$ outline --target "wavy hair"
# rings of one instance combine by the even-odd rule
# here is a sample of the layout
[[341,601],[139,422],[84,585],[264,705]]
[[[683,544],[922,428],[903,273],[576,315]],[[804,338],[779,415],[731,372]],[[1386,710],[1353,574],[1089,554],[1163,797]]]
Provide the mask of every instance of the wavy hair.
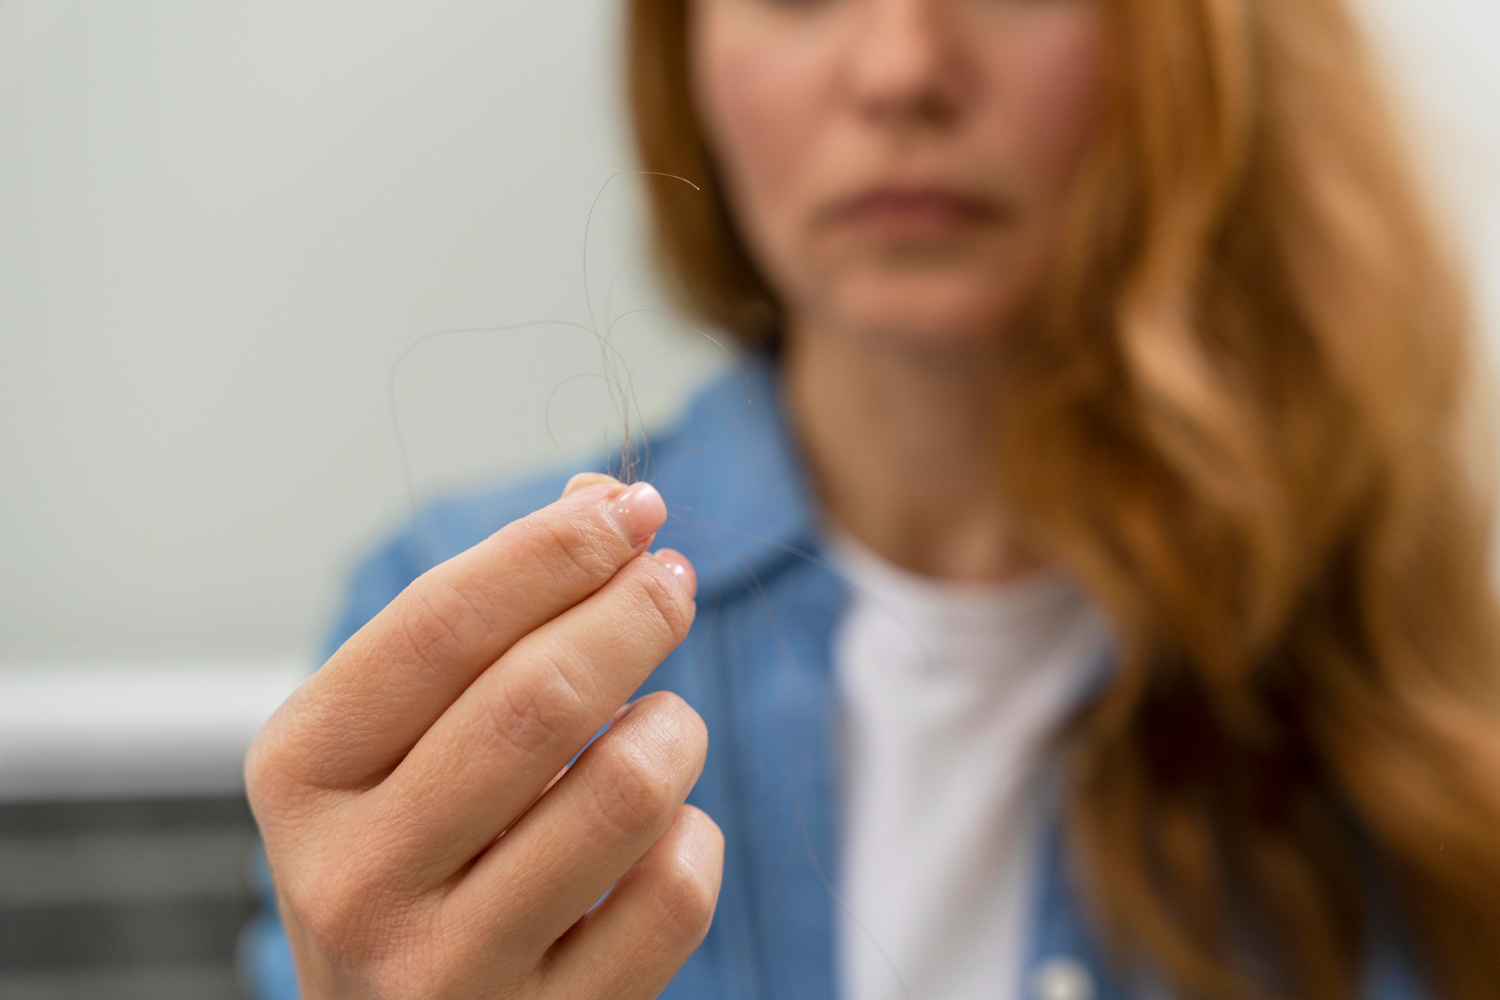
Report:
[[[1490,584],[1488,470],[1476,461],[1471,323],[1456,268],[1431,222],[1360,34],[1342,0],[1099,0],[1107,22],[1108,110],[1078,177],[1044,322],[1017,340],[997,462],[1014,518],[1105,605],[1120,638],[1118,674],[1066,733],[1069,832],[1090,897],[1122,966],[1167,977],[1190,997],[1355,997],[1369,949],[1409,937],[1420,969],[1444,998],[1495,997],[1500,987],[1500,638]],[[685,306],[754,344],[775,338],[781,310],[738,236],[692,105],[686,0],[632,0],[628,25],[630,95],[643,167],[693,178],[708,197],[651,186],[659,255]],[[1398,911],[1401,929],[1373,919]]]

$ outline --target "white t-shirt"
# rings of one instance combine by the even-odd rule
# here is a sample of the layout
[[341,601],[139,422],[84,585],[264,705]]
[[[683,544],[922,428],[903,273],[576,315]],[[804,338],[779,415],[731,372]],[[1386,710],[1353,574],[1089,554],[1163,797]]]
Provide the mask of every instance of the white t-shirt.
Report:
[[843,1000],[1013,1000],[1020,997],[1029,901],[1033,888],[1044,745],[1070,712],[1108,653],[1110,635],[1102,614],[1070,580],[1051,570],[998,586],[936,581],[895,567],[848,538],[836,538],[831,551],[851,586],[850,603],[836,635],[833,658],[842,696],[841,769],[844,823],[838,952]]

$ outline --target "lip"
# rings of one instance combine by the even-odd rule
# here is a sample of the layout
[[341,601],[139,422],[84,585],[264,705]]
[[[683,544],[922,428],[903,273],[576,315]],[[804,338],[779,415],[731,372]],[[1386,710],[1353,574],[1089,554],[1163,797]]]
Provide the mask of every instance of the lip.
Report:
[[974,226],[997,221],[1002,214],[1000,207],[992,201],[939,186],[904,186],[887,185],[868,188],[857,195],[834,202],[825,213],[825,221],[837,225],[850,226],[890,238],[940,238]]

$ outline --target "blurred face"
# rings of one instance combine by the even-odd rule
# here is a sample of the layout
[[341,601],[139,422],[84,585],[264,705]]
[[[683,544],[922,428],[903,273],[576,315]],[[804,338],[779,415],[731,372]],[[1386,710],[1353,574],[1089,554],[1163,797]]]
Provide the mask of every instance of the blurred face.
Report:
[[1101,33],[1095,0],[692,0],[692,68],[699,111],[744,236],[797,328],[806,326],[901,343],[955,343],[998,338],[1035,292],[1046,271],[1069,181],[1091,134],[1100,89]]

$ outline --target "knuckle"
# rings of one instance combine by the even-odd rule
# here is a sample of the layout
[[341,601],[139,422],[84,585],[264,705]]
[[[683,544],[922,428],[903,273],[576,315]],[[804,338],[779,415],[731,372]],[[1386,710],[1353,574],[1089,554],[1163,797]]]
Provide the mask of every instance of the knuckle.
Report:
[[288,850],[271,853],[270,859],[278,909],[293,940],[294,950],[348,970],[358,970],[373,984],[381,984],[380,996],[432,996],[400,987],[421,985],[426,964],[412,961],[413,956],[433,954],[433,907],[398,876],[389,848],[361,817],[347,817],[345,822]]
[[405,608],[399,619],[401,641],[420,665],[432,670],[442,670],[451,663],[455,650],[463,648],[461,623],[464,615],[449,602],[441,600],[426,587],[410,587],[407,592],[410,596],[411,607]]
[[[662,868],[656,887],[658,903],[669,933],[685,940],[701,941],[710,926],[718,898],[718,881],[713,868],[677,857]],[[704,817],[697,822],[712,823]]]
[[298,753],[296,727],[288,723],[286,710],[285,705],[265,723],[252,740],[243,763],[243,775],[247,800],[258,822],[264,827],[294,811],[296,803],[310,790],[306,777],[305,755]]
[[616,740],[603,768],[590,769],[589,788],[600,816],[618,833],[630,834],[662,823],[678,806],[678,782],[670,769],[654,759],[652,754],[638,748],[621,746]]
[[593,519],[557,514],[537,516],[534,525],[538,530],[525,533],[533,558],[566,585],[584,584],[595,587],[607,580],[618,568],[625,553],[625,543],[616,530]]
[[694,619],[696,606],[685,590],[666,567],[652,558],[637,560],[642,567],[637,579],[639,588],[649,608],[655,615],[675,642],[679,642],[687,633]]
[[603,818],[618,831],[634,831],[662,823],[676,811],[704,762],[707,746],[707,729],[700,716],[681,697],[669,692],[657,692],[642,699],[614,735],[600,744],[604,755],[597,769],[591,768],[590,788]]
[[317,952],[327,955],[349,956],[360,951],[364,935],[362,928],[367,921],[368,895],[344,869],[335,865],[322,864],[305,868],[292,877],[277,882],[279,903],[293,918],[298,928]]
[[277,898],[281,908],[315,952],[351,966],[368,967],[402,937],[422,931],[417,900],[381,874],[379,868],[359,859],[363,854],[352,843],[325,844],[311,857],[301,856],[290,878],[276,878]]
[[707,727],[699,713],[676,692],[662,691],[647,696],[640,701],[637,708],[644,718],[651,718],[655,737],[660,743],[681,766],[695,769],[701,765],[706,755],[708,740]]
[[275,748],[275,738],[268,733],[269,724],[256,735],[247,753],[244,764],[244,775],[247,797],[255,816],[261,817],[275,809],[283,779],[284,771]]
[[668,867],[666,875],[659,889],[662,910],[671,932],[685,939],[701,941],[709,929],[717,901],[717,886],[709,877],[690,866],[675,864]]
[[536,663],[537,669],[502,685],[492,713],[492,731],[508,745],[525,754],[537,755],[568,739],[586,712],[588,697],[577,685],[564,665],[567,656],[558,650],[541,652]]

